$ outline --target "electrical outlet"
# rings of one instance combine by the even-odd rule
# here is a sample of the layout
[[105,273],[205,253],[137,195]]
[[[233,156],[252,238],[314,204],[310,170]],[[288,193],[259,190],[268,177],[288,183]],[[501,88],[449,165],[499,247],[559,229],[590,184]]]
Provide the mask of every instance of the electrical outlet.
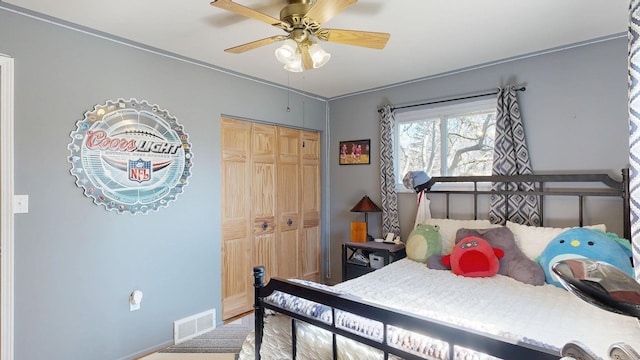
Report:
[[130,303],[130,312],[135,311],[140,309],[140,305],[139,303],[137,304]]
[[142,291],[138,290],[135,290],[130,294],[129,299],[130,307],[130,311],[135,311],[140,309],[140,305],[143,295]]

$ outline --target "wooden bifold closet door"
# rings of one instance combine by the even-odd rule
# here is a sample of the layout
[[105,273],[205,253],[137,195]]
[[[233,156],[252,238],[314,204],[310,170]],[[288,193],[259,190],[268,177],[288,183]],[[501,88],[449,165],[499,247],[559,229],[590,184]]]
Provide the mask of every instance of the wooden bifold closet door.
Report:
[[253,305],[253,288],[252,267],[258,265],[264,265],[266,269],[266,279],[275,276],[283,278],[301,278],[320,281],[320,166],[319,133],[222,117],[221,125],[222,183],[222,318],[228,319],[251,310]]

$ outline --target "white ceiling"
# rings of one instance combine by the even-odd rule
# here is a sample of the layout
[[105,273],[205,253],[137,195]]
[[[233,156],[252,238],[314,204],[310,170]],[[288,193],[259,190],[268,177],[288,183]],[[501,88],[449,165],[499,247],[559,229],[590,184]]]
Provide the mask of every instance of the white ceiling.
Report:
[[[107,1],[85,0],[4,0],[0,4],[14,10],[39,13],[48,19],[55,18],[90,29],[175,54],[236,73],[301,90],[327,99],[400,83],[596,39],[619,36],[627,31],[629,0],[361,0],[323,25],[328,28],[348,29],[391,33],[386,49],[378,50],[324,42],[319,43],[333,56],[328,64],[321,68],[296,74],[285,71],[273,55],[278,44],[273,44],[241,54],[224,53],[224,49],[285,32],[265,23],[235,15],[210,5],[208,0],[153,1],[149,0],[113,0]],[[286,4],[286,0],[236,0],[241,4],[279,18],[279,9]]]

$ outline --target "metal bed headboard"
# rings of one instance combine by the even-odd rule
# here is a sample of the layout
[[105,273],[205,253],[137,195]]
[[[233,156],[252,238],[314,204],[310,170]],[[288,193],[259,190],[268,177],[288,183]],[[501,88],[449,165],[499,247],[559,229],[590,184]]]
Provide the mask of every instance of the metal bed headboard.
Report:
[[[576,197],[578,201],[579,215],[578,214],[579,225],[583,227],[584,213],[584,202],[586,197],[620,197],[623,202],[623,235],[625,239],[631,240],[630,200],[629,183],[629,169],[625,167],[622,171],[622,180],[616,180],[607,174],[589,174],[511,175],[505,176],[501,175],[485,176],[457,176],[433,177],[426,183],[415,187],[416,192],[423,191],[428,194],[445,194],[446,199],[445,212],[448,219],[450,214],[450,195],[467,194],[473,195],[473,211],[474,219],[477,219],[478,211],[478,195],[497,195],[504,196],[505,205],[508,213],[508,195],[532,195],[539,196],[540,202],[540,218],[542,227],[544,220],[544,200],[546,196],[563,196]],[[479,190],[478,185],[482,183],[511,183],[522,184],[526,183],[533,184],[535,190],[531,191],[520,190],[508,191]],[[431,188],[436,184],[444,183],[473,183],[473,190],[454,189],[440,190]],[[548,185],[553,183],[575,183],[600,185],[600,187],[590,188],[563,188]]]

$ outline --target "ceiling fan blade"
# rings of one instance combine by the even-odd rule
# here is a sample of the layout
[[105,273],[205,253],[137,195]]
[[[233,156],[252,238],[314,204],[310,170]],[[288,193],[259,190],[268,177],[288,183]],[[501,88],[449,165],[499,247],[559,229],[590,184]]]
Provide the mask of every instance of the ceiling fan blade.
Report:
[[289,29],[292,27],[287,23],[268,15],[261,12],[253,9],[236,3],[231,0],[213,0],[210,5],[235,13],[241,15],[278,27],[282,29]]
[[322,24],[328,21],[338,14],[357,2],[357,0],[316,0],[315,2],[306,14],[305,17],[314,20],[319,24]]
[[223,50],[226,52],[237,54],[245,52],[263,46],[287,39],[288,37],[283,35],[271,36],[273,37],[266,38],[251,42],[245,44],[230,48]]
[[305,70],[310,70],[314,68],[313,65],[313,61],[310,54],[308,46],[302,46],[301,48],[301,52],[302,62]]
[[387,42],[390,37],[389,33],[370,32],[362,31],[338,29],[320,29],[315,35],[319,40],[369,48],[378,49],[383,49],[386,45]]

